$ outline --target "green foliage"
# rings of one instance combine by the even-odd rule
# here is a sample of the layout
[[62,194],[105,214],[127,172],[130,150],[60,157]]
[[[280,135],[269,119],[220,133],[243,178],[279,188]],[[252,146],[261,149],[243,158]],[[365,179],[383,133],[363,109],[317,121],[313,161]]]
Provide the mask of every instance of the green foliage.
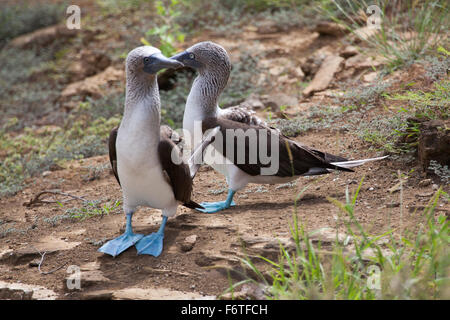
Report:
[[436,161],[431,159],[428,169],[433,171],[440,179],[444,184],[449,184],[450,182],[450,170],[447,165],[445,165],[443,166]]
[[[157,47],[161,50],[162,54],[169,57],[175,54],[177,50],[176,46],[183,43],[186,35],[181,30],[180,25],[176,23],[175,19],[182,14],[180,2],[179,0],[171,0],[167,6],[164,5],[163,1],[156,1],[156,11],[161,21],[159,26],[154,27],[146,32],[145,36],[154,38],[158,43]],[[142,38],[141,41],[144,45],[150,45],[153,41],[148,42],[146,39]]]
[[[22,188],[26,179],[49,169],[53,164],[61,164],[65,160],[85,158],[107,153],[107,147],[106,140],[111,129],[119,124],[120,119],[114,117],[107,119],[100,117],[86,122],[72,115],[67,118],[64,128],[54,127],[43,127],[38,133],[31,128],[26,128],[22,134],[17,135],[9,131],[9,126],[4,126],[0,131],[0,149],[2,153],[0,157],[0,196],[14,194]],[[10,121],[10,125],[14,125],[15,121]]]
[[65,8],[63,4],[42,3],[38,4],[20,3],[12,5],[7,3],[0,4],[0,44],[15,37],[35,30],[41,28],[55,24],[63,18],[64,18],[64,10]]
[[9,118],[18,117],[21,121],[18,127],[26,125],[37,118],[41,118],[53,111],[55,115],[58,111],[58,104],[55,102],[59,96],[63,86],[58,81],[62,75],[57,75],[56,67],[53,62],[55,53],[59,50],[62,44],[57,41],[46,48],[18,49],[6,47],[0,50],[0,59],[2,66],[0,70],[0,126],[6,122]]
[[[342,299],[349,300],[400,299],[448,299],[449,273],[450,266],[448,240],[449,226],[447,217],[443,214],[436,217],[435,209],[439,201],[449,197],[442,189],[438,190],[430,201],[422,214],[415,214],[421,221],[413,230],[390,230],[379,235],[372,235],[360,224],[355,216],[358,196],[363,181],[362,179],[352,198],[346,188],[346,201],[342,202],[330,197],[327,198],[340,212],[337,224],[345,228],[347,235],[345,239],[339,239],[338,233],[331,249],[323,250],[321,240],[315,246],[311,240],[312,232],[306,232],[306,226],[298,221],[297,213],[298,209],[297,202],[308,187],[303,188],[296,199],[291,228],[291,236],[294,241],[294,247],[292,251],[280,244],[279,261],[274,261],[259,255],[260,261],[271,270],[267,274],[260,270],[250,258],[242,259],[242,263],[255,275],[256,279],[249,278],[230,287],[229,291],[233,291],[238,286],[248,282],[253,282],[264,287],[268,299]],[[379,270],[375,274],[370,270]]]
[[120,201],[118,201],[103,203],[98,200],[93,201],[84,201],[82,207],[66,209],[65,213],[72,219],[78,219],[82,221],[88,218],[107,215],[111,213],[117,213],[120,209]]
[[427,92],[420,90],[414,91],[408,90],[400,94],[400,93],[390,95],[386,94],[384,95],[388,100],[403,101],[409,102],[407,106],[400,109],[400,111],[410,113],[419,118],[434,119],[448,119],[450,115],[450,80],[442,80],[444,81],[435,82],[434,85],[435,89]]
[[120,14],[125,10],[134,10],[138,9],[144,4],[150,3],[154,0],[96,0],[97,4],[99,5],[102,10],[104,14]]
[[404,113],[399,114],[391,113],[393,114],[376,116],[370,120],[360,122],[357,126],[356,132],[357,136],[377,149],[386,151],[390,153],[398,154],[411,151],[412,145],[399,142],[399,137],[410,134],[409,127],[407,121],[406,122],[407,117]]
[[337,0],[322,1],[321,10],[326,15],[352,32],[367,25],[366,18],[362,18],[370,5],[377,5],[381,11],[381,22],[379,32],[370,37],[363,37],[356,33],[362,40],[370,45],[388,60],[390,69],[394,69],[417,60],[431,50],[439,45],[448,46],[448,38],[446,34],[449,27],[448,1],[444,0],[405,1],[397,0],[392,1],[380,0],[370,2],[364,1]]

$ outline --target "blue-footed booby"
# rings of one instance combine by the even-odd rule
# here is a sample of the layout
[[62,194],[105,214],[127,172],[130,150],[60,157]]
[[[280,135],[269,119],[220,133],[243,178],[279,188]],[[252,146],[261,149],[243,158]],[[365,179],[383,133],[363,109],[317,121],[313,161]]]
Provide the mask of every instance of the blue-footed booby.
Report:
[[[195,134],[219,126],[222,134],[221,144],[217,138],[215,144],[208,147],[218,151],[213,156],[213,160],[208,160],[205,156],[205,162],[226,176],[229,189],[226,201],[199,204],[205,209],[198,208],[201,212],[211,213],[226,209],[235,204],[233,198],[235,192],[243,188],[249,183],[273,184],[289,182],[301,176],[305,176],[325,174],[334,170],[351,171],[351,167],[359,166],[369,161],[378,160],[385,157],[349,161],[343,157],[337,156],[311,148],[288,138],[275,129],[270,127],[262,120],[255,116],[253,111],[238,107],[222,109],[218,106],[218,99],[226,85],[231,71],[231,62],[225,49],[221,46],[209,41],[196,44],[171,58],[180,61],[185,65],[198,71],[198,75],[194,81],[190,92],[187,98],[183,122],[183,128],[190,136],[191,147],[195,147],[201,140],[201,135]],[[270,163],[263,161],[261,152],[264,148],[272,157]],[[274,159],[278,165],[275,171],[262,173],[266,169],[272,166]],[[228,140],[226,136],[228,131],[240,132]],[[275,139],[277,150],[270,143],[271,139]],[[239,155],[239,150],[244,150],[244,155]],[[216,156],[223,156],[221,160]]]
[[[192,186],[192,181],[198,166],[193,163],[191,157],[188,164],[182,161],[181,152],[175,143],[176,132],[172,131],[168,126],[160,126],[160,100],[156,73],[163,68],[177,68],[183,66],[180,62],[164,57],[158,49],[150,46],[141,46],[130,51],[126,59],[126,92],[124,113],[120,126],[112,130],[109,139],[109,156],[113,172],[122,189],[123,197],[123,209],[126,215],[126,229],[124,234],[104,244],[98,251],[116,256],[131,246],[136,245],[138,254],[160,255],[162,251],[165,225],[168,218],[174,216],[179,204],[192,208],[202,208],[198,204],[191,200]],[[163,219],[158,231],[147,236],[133,233],[132,226],[132,216],[138,206],[146,206],[162,210]],[[199,145],[202,151],[206,147],[208,139]]]

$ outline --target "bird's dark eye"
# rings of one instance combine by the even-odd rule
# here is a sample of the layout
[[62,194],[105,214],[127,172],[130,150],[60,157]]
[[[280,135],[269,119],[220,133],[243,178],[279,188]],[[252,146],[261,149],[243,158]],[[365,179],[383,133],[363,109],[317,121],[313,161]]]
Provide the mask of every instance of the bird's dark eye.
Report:
[[190,59],[194,59],[195,57],[196,56],[192,53],[190,53],[189,56]]
[[145,64],[149,63],[150,59],[149,57],[145,57],[144,59],[144,63],[147,63]]

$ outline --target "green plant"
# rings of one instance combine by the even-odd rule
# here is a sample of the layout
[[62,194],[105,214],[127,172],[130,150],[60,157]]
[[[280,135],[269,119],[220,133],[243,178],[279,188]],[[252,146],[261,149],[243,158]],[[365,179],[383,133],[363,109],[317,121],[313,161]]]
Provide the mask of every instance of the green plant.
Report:
[[[444,0],[405,1],[397,0],[392,1],[380,0],[370,2],[364,1],[336,0],[322,1],[321,10],[324,14],[354,33],[363,41],[369,44],[388,60],[390,69],[394,69],[418,59],[423,56],[431,49],[435,48],[440,44],[446,46],[448,42],[448,36],[445,31],[449,28],[448,11],[448,2]],[[379,13],[372,11],[368,12],[369,17],[365,14],[371,4],[378,6],[380,19],[379,31],[370,36],[356,32],[359,28],[367,26],[367,20],[375,17],[371,16]]]
[[[233,292],[237,286],[250,282],[263,286],[268,299],[350,299],[354,300],[393,299],[448,299],[449,277],[449,269],[450,263],[448,241],[449,224],[445,215],[441,215],[436,218],[434,210],[442,197],[449,198],[448,194],[439,189],[430,201],[423,213],[419,214],[420,222],[414,230],[397,230],[391,229],[379,235],[372,235],[367,232],[355,217],[358,196],[363,182],[363,178],[351,198],[348,188],[346,188],[346,202],[341,202],[331,197],[327,199],[340,210],[338,224],[344,224],[348,236],[339,240],[338,233],[331,250],[323,250],[320,240],[315,246],[311,240],[311,236],[314,232],[306,233],[306,227],[297,220],[297,202],[308,187],[303,188],[296,198],[291,231],[294,247],[290,251],[280,243],[279,261],[274,261],[259,255],[259,260],[270,269],[265,273],[249,258],[242,259],[242,263],[251,271],[254,276],[230,286],[228,290]],[[353,248],[349,253],[348,247]]]
[[428,169],[432,170],[440,179],[444,184],[446,184],[450,183],[450,170],[447,165],[444,165],[444,166],[440,164],[436,161],[431,159]]
[[0,45],[5,41],[6,41],[22,34],[34,31],[34,30],[55,24],[64,17],[64,11],[65,7],[64,4],[59,4],[45,3],[35,4],[21,3],[12,5],[7,3],[0,4]]
[[[169,57],[175,54],[177,50],[176,46],[183,43],[185,38],[185,33],[182,32],[180,25],[175,22],[175,19],[183,13],[180,9],[180,0],[170,0],[170,2],[167,6],[161,1],[156,1],[156,11],[161,21],[160,26],[154,27],[146,32],[145,36],[155,36],[159,43],[158,47],[165,56]],[[140,41],[145,45],[151,45],[144,37]]]
[[434,83],[434,90],[426,91],[418,90],[416,91],[408,90],[402,93],[390,94],[384,94],[384,97],[389,100],[402,101],[408,102],[408,106],[400,108],[399,112],[406,112],[414,115],[415,117],[429,119],[448,119],[450,115],[450,80],[443,80]]
[[119,14],[123,12],[123,10],[135,10],[141,7],[141,5],[145,4],[150,2],[150,0],[96,0],[97,4],[99,5],[102,10],[104,14]]
[[107,215],[112,212],[116,212],[120,207],[121,202],[117,200],[113,202],[108,202],[103,204],[98,199],[93,201],[84,201],[82,207],[66,209],[65,213],[71,218],[78,219],[82,221],[88,218],[99,216]]

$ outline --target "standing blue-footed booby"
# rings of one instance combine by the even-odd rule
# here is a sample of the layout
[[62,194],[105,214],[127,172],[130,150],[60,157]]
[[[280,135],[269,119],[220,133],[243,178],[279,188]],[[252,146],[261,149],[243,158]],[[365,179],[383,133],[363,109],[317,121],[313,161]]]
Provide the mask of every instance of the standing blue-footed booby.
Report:
[[[209,147],[217,151],[209,162],[205,157],[205,162],[226,176],[229,189],[226,201],[199,204],[205,209],[197,209],[203,212],[212,213],[228,208],[234,204],[233,199],[235,192],[243,188],[249,183],[275,184],[289,182],[301,176],[319,175],[328,173],[334,170],[353,171],[349,168],[361,165],[369,161],[378,160],[385,157],[350,161],[344,158],[316,150],[289,139],[254,115],[252,111],[237,107],[222,110],[218,105],[218,99],[226,85],[231,71],[231,65],[229,57],[225,49],[219,45],[209,41],[196,44],[171,58],[180,61],[185,65],[198,71],[198,75],[194,81],[186,103],[183,122],[183,128],[191,137],[191,147],[195,147],[201,141],[201,137],[196,132],[204,132],[209,129],[219,126],[222,134],[221,144],[217,138],[215,144]],[[262,159],[261,149],[266,150],[271,159],[270,163]],[[277,165],[273,172],[263,171],[271,167],[276,161]],[[229,132],[237,132],[231,139],[226,138]],[[244,154],[239,155],[240,150],[244,150]],[[271,141],[277,142],[272,146]],[[221,160],[216,156],[223,156]]]
[[[136,244],[138,254],[160,255],[163,247],[164,230],[167,219],[175,214],[179,204],[192,208],[202,208],[191,200],[192,182],[196,167],[182,161],[180,152],[173,140],[174,132],[167,126],[160,126],[160,100],[156,74],[160,69],[181,67],[183,63],[164,57],[158,49],[150,46],[142,46],[131,51],[126,58],[126,92],[124,114],[120,126],[112,130],[109,139],[109,154],[113,172],[122,189],[123,195],[123,208],[126,215],[126,229],[124,234],[104,244],[98,251],[116,256],[131,246]],[[132,216],[138,206],[146,206],[162,210],[163,219],[158,232],[145,236],[133,233],[132,228]],[[205,144],[199,146],[204,149]]]

